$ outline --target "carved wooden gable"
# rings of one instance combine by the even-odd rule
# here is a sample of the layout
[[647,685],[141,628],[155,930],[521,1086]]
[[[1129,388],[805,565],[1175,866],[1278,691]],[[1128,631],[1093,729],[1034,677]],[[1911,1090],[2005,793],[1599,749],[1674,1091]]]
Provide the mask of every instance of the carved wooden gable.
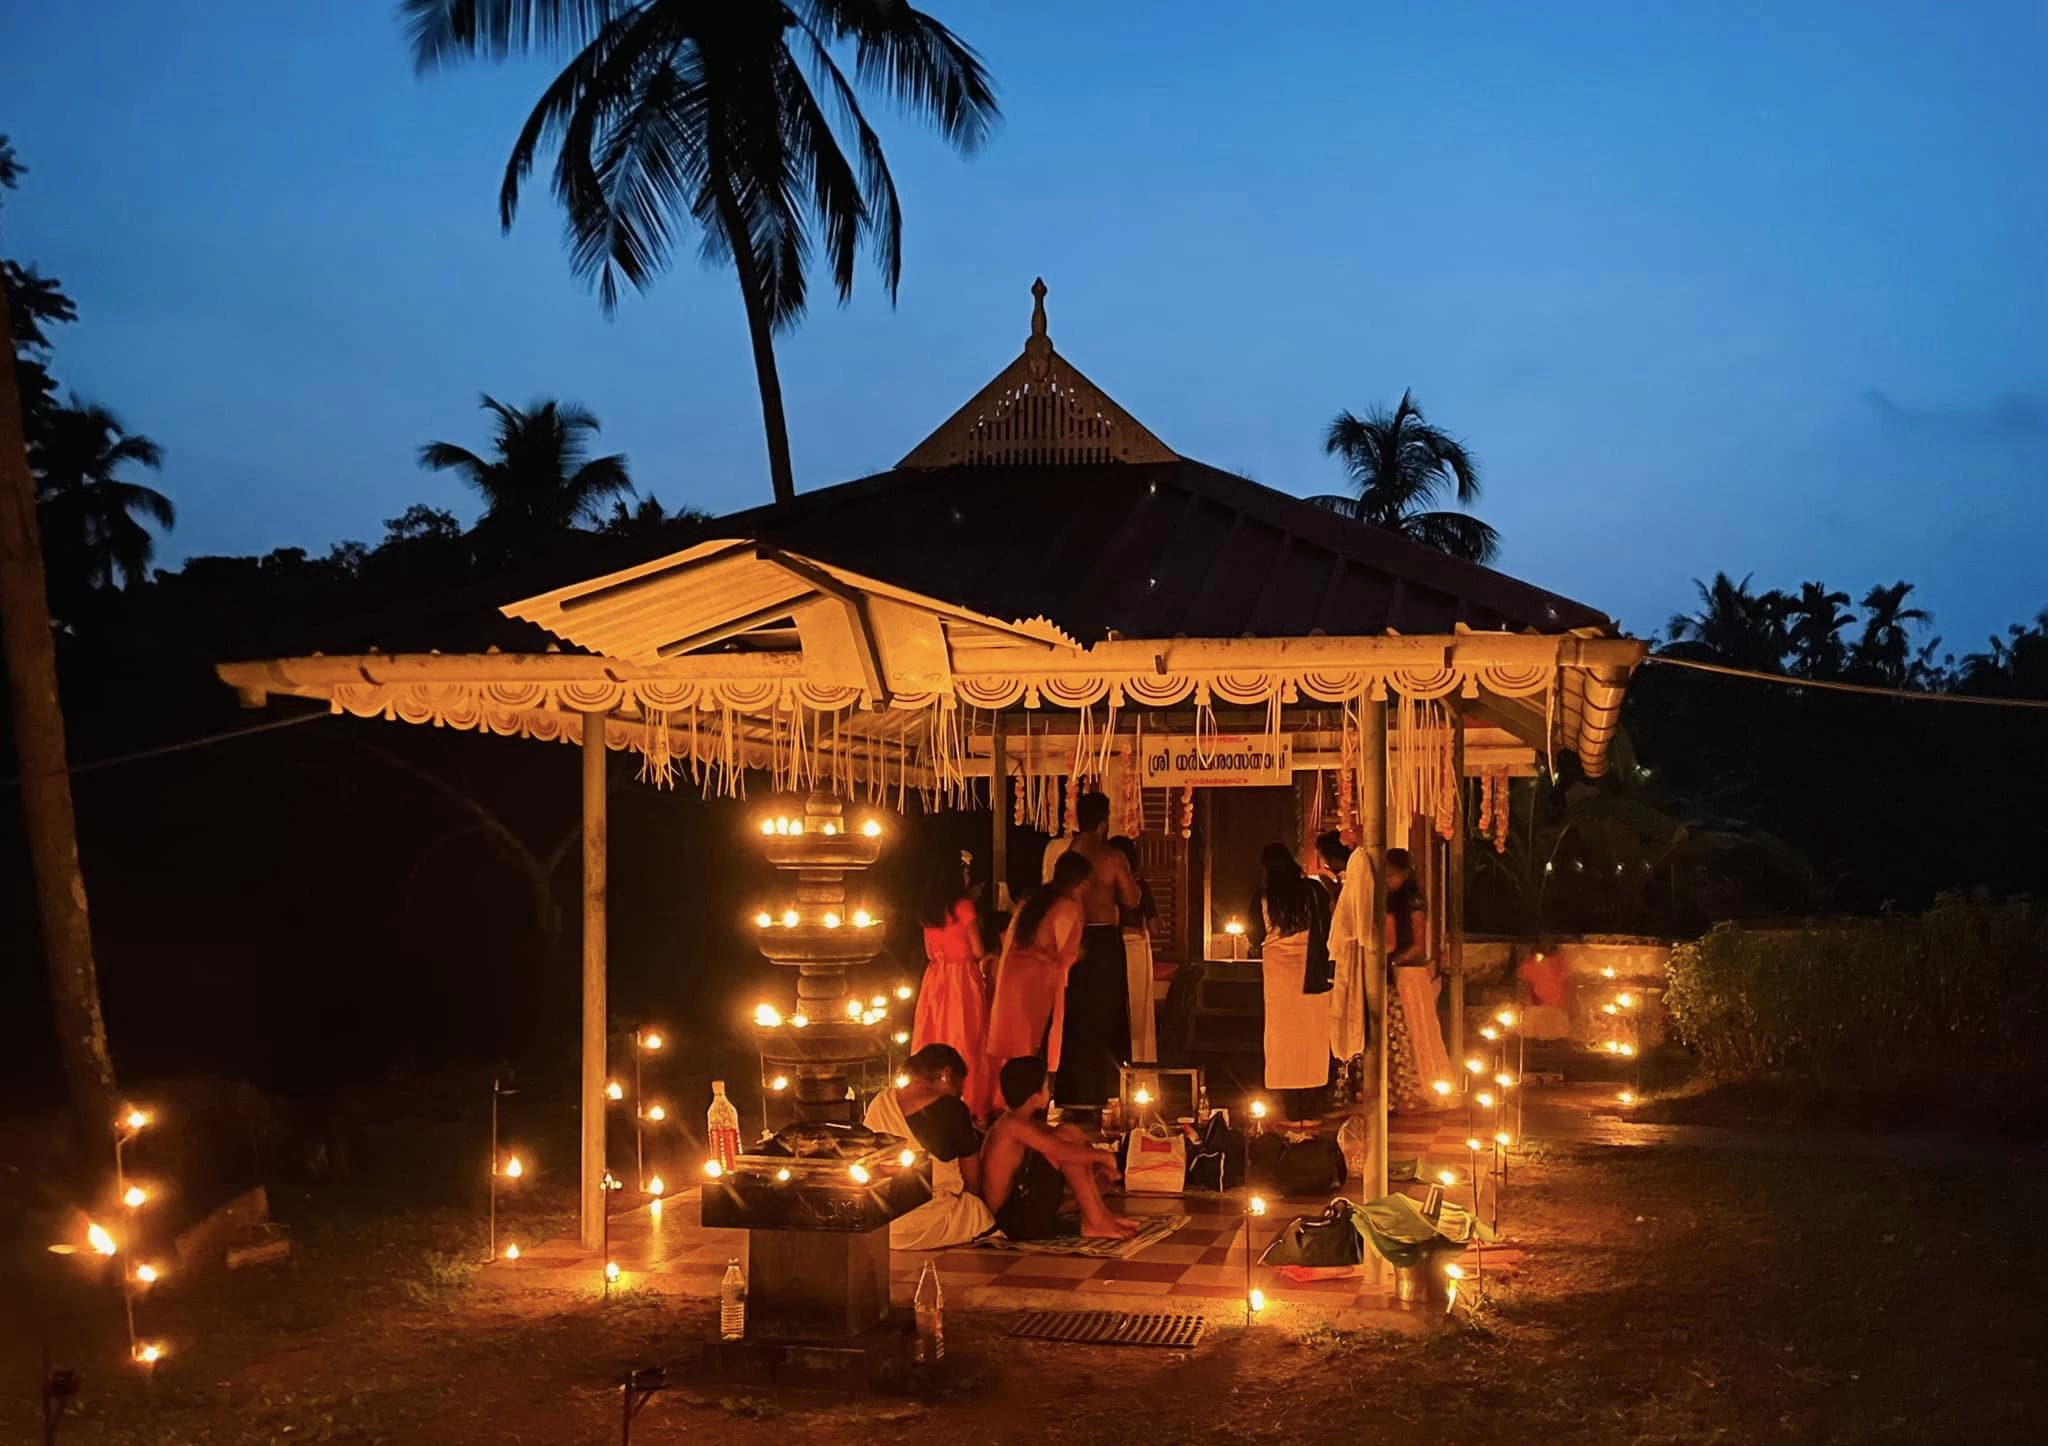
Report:
[[902,467],[1085,464],[1111,462],[1163,462],[1177,460],[1174,453],[1054,350],[1047,334],[1043,280],[1033,282],[1034,306],[1031,329],[1023,354],[902,460]]

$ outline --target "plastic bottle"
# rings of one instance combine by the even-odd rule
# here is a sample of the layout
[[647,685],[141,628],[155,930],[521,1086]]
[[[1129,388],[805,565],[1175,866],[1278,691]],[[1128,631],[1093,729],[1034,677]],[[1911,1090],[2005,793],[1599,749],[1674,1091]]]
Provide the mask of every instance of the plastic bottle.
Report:
[[737,1257],[732,1257],[729,1261],[721,1286],[720,1331],[723,1340],[738,1340],[744,1337],[747,1288]]
[[712,1084],[714,1097],[707,1113],[707,1145],[710,1156],[725,1170],[734,1169],[741,1148],[738,1110],[728,1098],[724,1081],[715,1079]]
[[943,1291],[933,1261],[927,1257],[916,1285],[913,1300],[915,1323],[914,1360],[920,1365],[932,1365],[944,1358],[943,1326]]

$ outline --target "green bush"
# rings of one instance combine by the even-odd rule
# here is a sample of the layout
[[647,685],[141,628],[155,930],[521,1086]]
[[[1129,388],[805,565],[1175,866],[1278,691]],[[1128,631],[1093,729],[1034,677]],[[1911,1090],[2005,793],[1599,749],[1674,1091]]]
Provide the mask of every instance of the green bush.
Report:
[[1824,1090],[1895,1088],[1969,1080],[1989,1091],[2017,1085],[2036,1095],[2043,1085],[2042,1026],[2048,1019],[2048,905],[2026,899],[1999,903],[1946,895],[1919,917],[1827,920],[1794,927],[1717,926],[1700,940],[1674,948],[1666,1004],[1672,1028],[1710,1076],[1727,1081],[1786,1071],[1809,1073]]

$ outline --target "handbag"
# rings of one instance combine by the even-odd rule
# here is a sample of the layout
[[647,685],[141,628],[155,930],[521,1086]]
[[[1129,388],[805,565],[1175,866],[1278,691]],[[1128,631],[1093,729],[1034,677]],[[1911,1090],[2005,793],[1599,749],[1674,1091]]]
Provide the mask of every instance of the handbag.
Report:
[[1178,1131],[1156,1126],[1146,1130],[1133,1131],[1125,1136],[1124,1188],[1125,1194],[1183,1194],[1188,1170],[1186,1140]]
[[1242,1133],[1232,1128],[1223,1114],[1212,1114],[1206,1124],[1194,1135],[1187,1161],[1185,1181],[1187,1187],[1220,1192],[1243,1184],[1246,1173],[1246,1142]]
[[1332,1200],[1320,1217],[1300,1217],[1289,1222],[1261,1256],[1259,1263],[1265,1267],[1321,1269],[1355,1267],[1364,1262],[1364,1238],[1356,1218],[1356,1207],[1345,1197]]
[[1247,1147],[1247,1177],[1254,1183],[1265,1185],[1283,1196],[1314,1195],[1342,1188],[1350,1172],[1342,1150],[1334,1139],[1316,1136],[1290,1141],[1281,1133],[1271,1132],[1254,1139]]

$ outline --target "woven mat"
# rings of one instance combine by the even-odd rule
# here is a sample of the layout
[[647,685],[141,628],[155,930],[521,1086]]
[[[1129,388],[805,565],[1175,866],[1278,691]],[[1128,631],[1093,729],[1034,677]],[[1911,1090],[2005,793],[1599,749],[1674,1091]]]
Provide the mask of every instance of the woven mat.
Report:
[[1189,1223],[1190,1217],[1184,1214],[1154,1216],[1147,1218],[1132,1238],[1120,1241],[1085,1237],[1077,1234],[1054,1236],[1028,1241],[1013,1241],[997,1230],[972,1242],[973,1247],[1011,1252],[1082,1256],[1103,1259],[1128,1259]]

